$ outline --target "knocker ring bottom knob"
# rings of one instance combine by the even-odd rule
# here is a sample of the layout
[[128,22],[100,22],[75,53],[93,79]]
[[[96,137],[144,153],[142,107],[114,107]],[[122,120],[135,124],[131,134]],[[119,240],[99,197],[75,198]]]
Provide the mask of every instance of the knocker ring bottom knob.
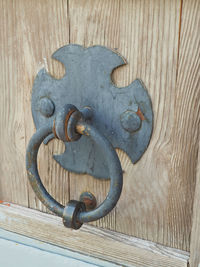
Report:
[[[55,121],[41,127],[32,137],[28,145],[26,155],[26,166],[28,178],[35,193],[40,200],[46,207],[57,215],[63,218],[63,222],[66,227],[75,229],[79,229],[83,223],[97,220],[107,215],[115,206],[121,194],[123,182],[123,176],[120,162],[115,150],[109,141],[93,126],[86,121],[83,114],[73,105],[65,105],[57,114]],[[78,140],[83,135],[84,135],[91,139],[98,145],[105,157],[108,165],[110,180],[110,188],[106,198],[98,207],[91,211],[87,211],[83,202],[74,200],[70,200],[66,207],[57,202],[46,190],[39,176],[37,164],[37,156],[40,145],[47,136],[53,133],[58,138],[64,142],[69,142]]]

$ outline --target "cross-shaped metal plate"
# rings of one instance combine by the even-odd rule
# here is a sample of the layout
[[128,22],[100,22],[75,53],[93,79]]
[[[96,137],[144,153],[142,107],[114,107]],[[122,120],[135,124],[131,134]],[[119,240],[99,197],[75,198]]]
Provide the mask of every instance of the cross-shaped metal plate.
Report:
[[[62,79],[55,79],[47,73],[45,69],[40,70],[34,82],[32,93],[32,112],[35,125],[37,129],[41,127],[48,122],[53,121],[60,107],[66,104],[73,104],[80,110],[86,106],[92,108],[93,114],[91,122],[112,144],[115,148],[119,148],[126,152],[134,164],[141,158],[149,143],[151,137],[153,124],[153,115],[151,101],[149,96],[142,82],[136,78],[128,87],[119,88],[114,85],[111,79],[111,74],[115,68],[126,63],[122,56],[112,50],[102,46],[96,46],[85,48],[79,45],[67,45],[57,50],[52,57],[63,63],[66,69],[66,73]],[[109,176],[107,164],[100,148],[96,145],[88,137],[82,136],[77,142],[65,143],[66,148],[64,153],[60,155],[54,155],[54,159],[66,170],[78,173],[86,173],[98,178],[108,179]],[[46,144],[53,136],[51,135],[45,141]]]

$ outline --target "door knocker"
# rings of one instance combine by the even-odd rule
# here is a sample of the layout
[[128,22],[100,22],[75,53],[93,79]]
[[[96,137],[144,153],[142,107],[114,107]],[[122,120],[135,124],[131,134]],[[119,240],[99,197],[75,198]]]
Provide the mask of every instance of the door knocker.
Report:
[[[26,167],[29,180],[34,192],[44,205],[58,216],[62,217],[64,226],[75,229],[79,229],[83,223],[100,219],[109,213],[116,205],[122,191],[123,179],[122,167],[114,148],[119,148],[126,152],[134,164],[139,160],[145,151],[151,138],[153,123],[153,112],[150,98],[142,82],[137,79],[128,86],[123,88],[116,87],[111,80],[111,72],[118,66],[125,64],[125,60],[117,53],[103,46],[95,46],[87,48],[77,45],[68,45],[58,49],[52,57],[62,62],[66,69],[66,73],[62,79],[56,79],[49,75],[45,69],[40,70],[34,82],[32,93],[32,114],[37,131],[32,137],[29,143],[26,154]],[[106,198],[99,206],[88,211],[83,201],[70,200],[66,207],[57,202],[46,190],[41,181],[37,166],[37,155],[41,143],[47,144],[52,138],[58,138],[65,143],[65,152],[60,155],[55,155],[54,159],[66,170],[82,174],[86,173],[100,179],[110,179],[110,189]]]

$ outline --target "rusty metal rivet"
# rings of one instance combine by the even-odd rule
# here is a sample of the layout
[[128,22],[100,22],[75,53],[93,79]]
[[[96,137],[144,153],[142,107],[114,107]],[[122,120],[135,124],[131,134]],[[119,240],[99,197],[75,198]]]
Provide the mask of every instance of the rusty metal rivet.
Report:
[[52,100],[46,97],[44,97],[40,99],[39,102],[39,110],[42,115],[46,117],[51,117],[53,115],[55,108],[55,106]]
[[80,196],[79,200],[85,204],[86,208],[87,211],[92,210],[96,207],[97,203],[95,196],[90,192],[83,192]]
[[141,125],[141,120],[140,118],[135,111],[131,110],[129,110],[125,111],[125,112],[121,114],[120,119],[121,124],[124,129],[125,130],[131,133],[132,133],[140,129]]

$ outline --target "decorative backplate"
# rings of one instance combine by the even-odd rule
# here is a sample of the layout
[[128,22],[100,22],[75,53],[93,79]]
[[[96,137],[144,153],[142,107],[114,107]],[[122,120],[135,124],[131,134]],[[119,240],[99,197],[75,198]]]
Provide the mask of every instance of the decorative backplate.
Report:
[[[142,82],[136,78],[128,87],[119,88],[114,85],[111,79],[111,74],[115,68],[127,63],[122,57],[114,51],[102,46],[96,46],[85,48],[79,45],[67,45],[57,50],[52,57],[63,63],[66,69],[64,77],[60,79],[56,79],[49,75],[45,69],[40,70],[34,82],[32,93],[32,113],[35,125],[37,129],[41,127],[49,121],[53,121],[59,109],[65,104],[73,104],[80,110],[86,107],[91,107],[93,114],[91,122],[112,144],[115,148],[119,148],[126,152],[131,159],[135,164],[141,157],[145,151],[151,138],[153,122],[153,115],[151,101],[149,96]],[[109,174],[105,158],[100,149],[89,138],[82,136],[77,142],[65,143],[65,152],[60,155],[54,155],[54,159],[65,169],[77,173],[86,173],[98,178],[109,179]],[[51,135],[43,142],[46,143],[54,137]]]

